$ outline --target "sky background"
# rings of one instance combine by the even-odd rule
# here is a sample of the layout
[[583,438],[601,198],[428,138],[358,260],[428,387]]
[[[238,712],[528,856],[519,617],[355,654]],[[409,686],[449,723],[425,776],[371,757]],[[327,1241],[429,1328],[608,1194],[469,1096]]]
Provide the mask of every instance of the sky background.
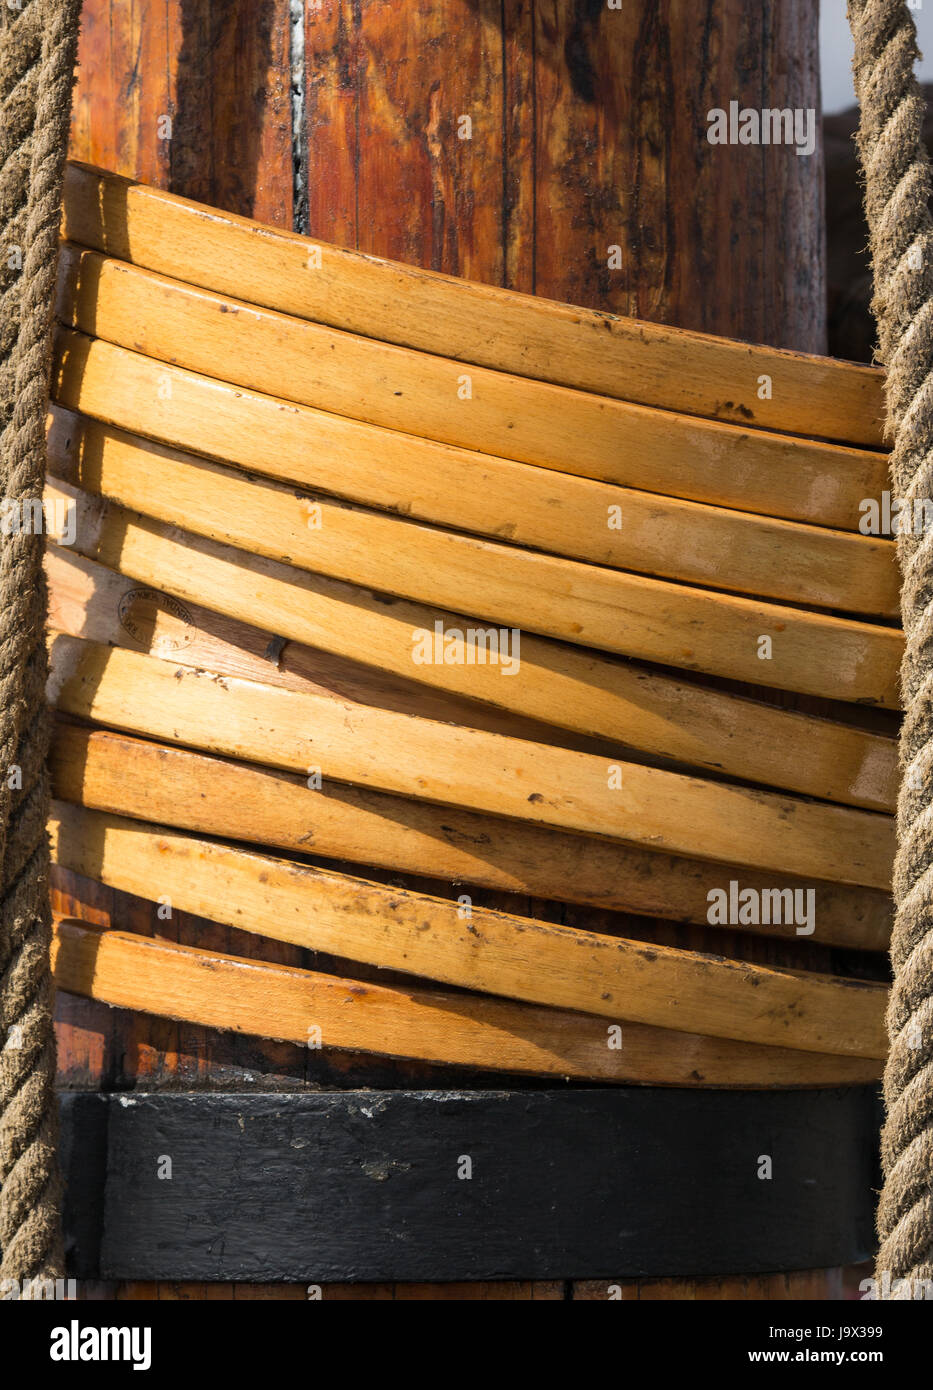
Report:
[[[823,111],[828,114],[841,110],[855,103],[851,74],[852,43],[847,20],[845,0],[820,0],[820,34]],[[924,60],[917,70],[921,81],[933,82],[933,0],[922,0],[922,8],[913,12]]]

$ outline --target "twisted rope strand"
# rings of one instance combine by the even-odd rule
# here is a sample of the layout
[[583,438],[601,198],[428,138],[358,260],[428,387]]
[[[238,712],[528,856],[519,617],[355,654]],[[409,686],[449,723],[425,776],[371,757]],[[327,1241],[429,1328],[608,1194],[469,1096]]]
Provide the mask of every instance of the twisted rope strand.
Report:
[[[44,535],[19,528],[0,544],[0,1044],[0,1277],[18,1280],[22,1297],[30,1297],[30,1286],[61,1274],[60,1187],[56,1156],[55,1056],[49,955],[51,920],[48,897],[47,774],[49,719],[44,696],[47,668],[45,644],[46,593],[42,567]],[[0,122],[0,209],[4,218],[4,248],[16,244],[22,254],[21,274],[4,262],[0,288],[0,471],[3,498],[15,505],[42,497],[45,469],[45,421],[49,387],[52,313],[63,177],[81,0],[28,0],[13,19],[6,6],[0,38],[0,107],[9,120]]]
[[[894,980],[887,1017],[890,1047],[884,1082],[887,1115],[881,1141],[885,1183],[878,1210],[878,1277],[889,1298],[905,1299],[933,1275],[933,846],[933,536],[902,533],[897,540],[902,576],[901,606],[906,642],[901,678],[905,715],[899,749],[904,776],[898,802],[898,848],[894,869],[895,920],[891,951]],[[887,424],[893,447],[891,463],[892,485],[898,497],[925,500],[933,497],[933,220],[930,215],[931,173],[922,133],[925,105],[914,74],[918,52],[914,22],[904,0],[848,0],[848,13],[855,44],[855,85],[861,111],[858,145],[865,181],[865,200],[874,275],[873,311],[878,324],[879,358],[887,370]]]

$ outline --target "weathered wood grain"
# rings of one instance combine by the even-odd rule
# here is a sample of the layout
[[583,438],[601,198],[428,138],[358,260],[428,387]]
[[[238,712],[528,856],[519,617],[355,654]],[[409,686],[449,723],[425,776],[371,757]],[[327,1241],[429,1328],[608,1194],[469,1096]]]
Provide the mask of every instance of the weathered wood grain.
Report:
[[[541,3],[441,0],[413,2],[401,27],[392,4],[328,0],[306,6],[307,119],[311,234],[361,251],[638,317],[819,351],[825,346],[821,150],[799,159],[787,147],[712,146],[707,142],[708,108],[736,98],[740,105],[799,108],[819,108],[817,16],[806,0],[765,0],[753,9],[732,1],[699,7],[687,0],[646,0],[613,8],[587,0],[547,0]],[[471,139],[459,139],[464,114],[472,117]],[[623,253],[610,267],[611,246]]]
[[[433,273],[418,266],[355,254],[345,213],[325,244],[252,223],[80,164],[70,164],[66,172],[64,234],[69,240],[188,283],[340,329],[476,365],[654,407],[786,433],[832,438],[877,449],[883,445],[883,375],[880,370],[695,333]],[[512,240],[508,282],[520,290],[531,289],[530,265]],[[311,192],[334,197],[333,180],[325,180]],[[692,279],[678,293],[696,295],[704,286]],[[320,265],[309,266],[309,245],[320,248]],[[761,397],[760,377],[771,377],[772,393]],[[573,273],[573,257],[564,257],[564,270]],[[523,113],[514,107],[509,116],[520,124]]]
[[[307,1037],[298,1042],[286,1041],[107,1004],[61,991],[57,998],[69,1005],[70,1017],[101,1033],[102,1064],[98,1073],[83,1071],[82,1054],[65,1035],[71,1064],[61,1083],[70,1088],[86,1089],[99,1074],[106,1090],[125,1091],[209,1087],[232,1091],[321,1090],[357,1085],[366,1088],[444,1086],[450,1082],[448,1065],[337,1048],[308,1048]],[[169,916],[166,907],[104,886],[52,864],[51,877],[54,915],[78,919],[85,928],[97,932],[109,929],[262,964],[277,963],[353,981],[409,990],[411,978],[322,953],[310,952],[174,909]],[[482,1090],[505,1083],[519,1088],[536,1085],[532,1073],[499,1072],[462,1064],[455,1072],[462,1085]]]
[[[893,812],[898,784],[894,737],[784,710],[522,634],[519,670],[505,678],[496,664],[414,663],[413,635],[426,631],[466,631],[471,623],[442,610],[410,604],[234,550],[62,485],[46,490],[52,503],[75,504],[75,553],[51,546],[47,561],[58,628],[73,635],[166,655],[179,646],[182,662],[280,685],[267,654],[258,664],[230,647],[257,651],[256,632],[236,620],[246,619],[270,635],[258,650],[285,658],[315,685],[355,701],[577,747],[570,732],[598,743],[592,751],[637,750],[679,763],[874,810]],[[255,507],[239,512],[229,493],[222,528],[214,526],[210,507],[201,511],[206,529],[245,542],[249,525],[256,529]],[[234,621],[225,647],[198,638],[198,619],[185,604],[201,602]],[[152,506],[151,474],[139,468],[135,485],[113,483],[113,491]],[[296,640],[355,662],[351,669],[321,665],[321,655]],[[535,721],[534,726],[509,724],[497,710]],[[187,520],[195,523],[196,490],[192,488]],[[809,749],[806,761],[796,754],[801,743]],[[359,662],[371,670],[361,677]]]
[[[313,790],[304,778],[97,729],[86,729],[59,721],[52,744],[51,765],[54,794],[61,800],[203,834],[450,881],[617,911],[708,924],[711,891],[736,882],[736,893],[773,888],[773,878],[760,878],[737,866],[678,858],[605,841],[403,799],[364,788],[330,784]],[[889,894],[818,881],[780,878],[793,891],[814,892],[814,941],[872,951],[887,950],[893,911]],[[787,937],[797,937],[795,924],[781,922],[766,930]]]
[[[618,6],[546,0],[534,5],[535,151],[533,182],[539,193],[534,251],[538,292],[652,320],[820,352],[825,348],[821,148],[805,159],[782,147],[709,146],[708,110],[736,98],[740,105],[785,107],[819,109],[819,62],[816,12],[805,0],[696,5],[690,0],[659,0]],[[608,264],[611,245],[620,249],[615,265]]]
[[[289,57],[289,0],[230,0],[222,5],[180,4],[175,0],[113,5],[112,0],[84,0],[71,150],[75,155],[279,227],[291,228],[294,210]],[[177,1084],[255,1084],[273,1086],[296,1077],[289,1065],[290,1047],[254,1039],[231,1039],[208,1029],[116,1011],[64,994],[58,1003],[60,1072],[67,1085],[139,1085],[173,1076]],[[180,913],[174,924],[158,921],[155,907],[89,884],[72,883],[63,900],[77,894],[143,931],[151,919],[163,933],[183,927]],[[199,924],[206,942],[223,947],[231,939],[228,929]],[[296,964],[301,955],[282,945],[276,958]],[[161,138],[160,117],[171,116],[171,140]],[[179,242],[174,251],[180,262],[186,252]],[[240,954],[249,955],[249,940],[240,943]]]
[[[70,146],[71,155],[192,199],[203,199],[229,212],[257,218],[265,224],[291,229],[293,213],[288,0],[226,0],[222,6],[177,4],[177,0],[114,4],[109,0],[88,0],[83,6]],[[182,264],[185,248],[176,244],[175,255]]]
[[[828,698],[896,708],[903,636],[895,627],[678,584],[521,549],[321,497],[261,479],[244,478],[239,470],[123,440],[79,472],[83,483],[151,515],[237,544],[246,549],[348,582],[460,612],[468,594],[471,616],[612,653]],[[102,375],[98,383],[99,403],[61,390],[60,399],[70,406],[113,414]],[[150,468],[142,492],[142,467]],[[128,482],[118,487],[121,470]]]
[[872,1060],[763,1047],[631,1024],[623,1026],[621,1048],[609,1048],[606,1023],[580,1014],[419,987],[391,988],[114,931],[90,931],[85,924],[66,920],[57,922],[52,947],[53,970],[58,989],[108,1004],[313,1047],[365,1050],[388,1057],[422,1058],[446,1064],[552,1078],[724,1088],[798,1088],[869,1083],[880,1075],[880,1065]]
[[[308,1046],[320,1034],[323,1048],[339,1048],[512,1072],[603,1080],[625,1080],[639,1064],[608,1048],[606,1023],[580,1015],[415,987],[401,990],[255,960],[250,960],[119,932],[91,932],[81,924],[66,921],[58,923],[53,946],[53,967],[57,988],[113,1005]],[[634,1044],[653,1074],[685,1077],[692,1063],[682,1042],[675,1042],[673,1067],[658,1067],[650,1061],[655,1030]],[[868,1081],[872,1063],[859,1060],[852,1069],[856,1080]],[[837,1058],[822,1074],[833,1076]]]
[[632,763],[614,763],[592,755],[427,720],[166,663],[142,654],[61,635],[52,640],[49,700],[64,713],[121,729],[262,764],[431,801],[624,841],[655,850],[740,863],[768,870],[884,889],[889,887],[894,847],[893,818],[850,808],[801,801],[754,789],[710,782]]
[[341,331],[216,294],[67,243],[61,251],[56,313],[68,326],[157,360],[342,417],[564,473],[735,509],[850,530],[858,529],[862,499],[879,496],[886,482],[886,455],[675,414],[479,367],[465,374],[462,362]]
[[784,972],[548,924],[451,902],[174,832],[161,826],[54,802],[50,823],[53,859],[63,867],[131,893],[166,899],[183,910],[295,945],[493,995],[697,1034],[805,1051],[883,1059],[887,1049],[884,1014],[887,992],[885,986],[799,972]]
[[185,601],[110,569],[65,546],[49,545],[43,560],[49,587],[49,625],[58,631],[115,646],[123,646],[187,666],[200,667],[285,688],[326,694],[432,719],[614,756],[619,746],[609,741],[573,732],[411,681],[403,676],[291,641],[237,619]]
[[[554,472],[376,427],[234,387],[214,377],[229,370],[222,361],[210,377],[173,369],[168,374],[163,363],[120,350],[89,346],[85,357],[80,341],[65,339],[58,399],[101,415],[124,428],[272,478],[418,520],[594,564],[807,605],[898,618],[899,581],[894,541],[686,501]],[[99,455],[109,434],[105,427],[90,419],[74,427],[70,448],[77,454]]]

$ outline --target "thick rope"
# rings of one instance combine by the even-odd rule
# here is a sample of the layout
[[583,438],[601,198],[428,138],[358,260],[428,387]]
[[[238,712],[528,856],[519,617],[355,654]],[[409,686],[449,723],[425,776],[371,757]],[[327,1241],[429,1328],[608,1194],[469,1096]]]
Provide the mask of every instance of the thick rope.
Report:
[[[922,1296],[923,1282],[933,1278],[933,809],[933,534],[913,531],[898,536],[906,649],[901,674],[905,716],[900,748],[903,778],[898,805],[898,848],[894,871],[895,920],[891,951],[894,981],[888,1013],[890,1048],[884,1083],[887,1114],[881,1141],[885,1184],[878,1209],[878,1276],[883,1296],[901,1299]],[[873,310],[878,323],[879,357],[887,370],[888,432],[893,441],[892,486],[896,498],[933,499],[933,222],[930,215],[931,176],[922,131],[925,104],[913,72],[918,53],[914,22],[904,0],[848,0],[849,18],[855,41],[855,82],[861,113],[858,146],[865,177],[865,195],[875,287]]]
[[[47,782],[48,715],[44,698],[46,593],[42,569],[44,526],[24,525],[3,536],[0,546],[0,1045],[0,1278],[18,1281],[22,1297],[42,1297],[44,1282],[61,1274],[60,1187],[56,1156],[55,1056],[49,959],[51,920],[48,896]],[[63,180],[81,0],[25,0],[21,9],[0,8],[0,206],[4,227],[0,311],[0,489],[8,515],[30,516],[26,501],[41,505],[45,468],[45,426],[50,376],[51,330]]]

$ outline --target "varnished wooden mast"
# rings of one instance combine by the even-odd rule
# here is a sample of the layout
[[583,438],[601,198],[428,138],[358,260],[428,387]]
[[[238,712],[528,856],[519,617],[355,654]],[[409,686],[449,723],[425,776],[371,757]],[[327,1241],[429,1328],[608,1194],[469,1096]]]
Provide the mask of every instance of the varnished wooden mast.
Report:
[[[816,15],[810,0],[720,0],[701,8],[687,0],[643,0],[615,9],[574,0],[487,6],[460,0],[413,0],[401,25],[392,7],[338,0],[307,6],[304,25],[305,113],[300,129],[291,130],[287,0],[199,8],[157,0],[140,9],[87,0],[72,151],[76,157],[280,227],[451,274],[667,324],[815,352],[824,348],[820,154],[802,160],[785,148],[712,148],[705,139],[707,108],[730,101],[817,108]],[[205,1026],[219,1017],[208,1009],[180,1024],[62,995],[60,1056],[63,1078],[74,1085],[211,1084],[446,1084],[450,1072],[409,1061],[394,1068],[334,1051],[323,1057],[291,1043],[233,1037]],[[358,968],[174,912],[167,921],[148,903],[62,874],[58,907],[94,919],[225,955],[370,979]],[[477,904],[548,917],[558,910],[497,886],[533,892],[533,882],[496,868],[475,891]],[[852,376],[853,401],[868,423],[853,437],[873,451],[879,442],[870,402],[878,382],[870,373]],[[67,955],[73,988],[80,993],[93,952],[73,940]],[[116,986],[137,947],[114,940],[113,1003],[134,1002]],[[760,423],[780,429],[785,405],[774,401]],[[765,961],[789,943],[758,943]],[[724,405],[723,419],[738,416],[735,402]],[[501,1084],[479,1074],[473,1084]]]

